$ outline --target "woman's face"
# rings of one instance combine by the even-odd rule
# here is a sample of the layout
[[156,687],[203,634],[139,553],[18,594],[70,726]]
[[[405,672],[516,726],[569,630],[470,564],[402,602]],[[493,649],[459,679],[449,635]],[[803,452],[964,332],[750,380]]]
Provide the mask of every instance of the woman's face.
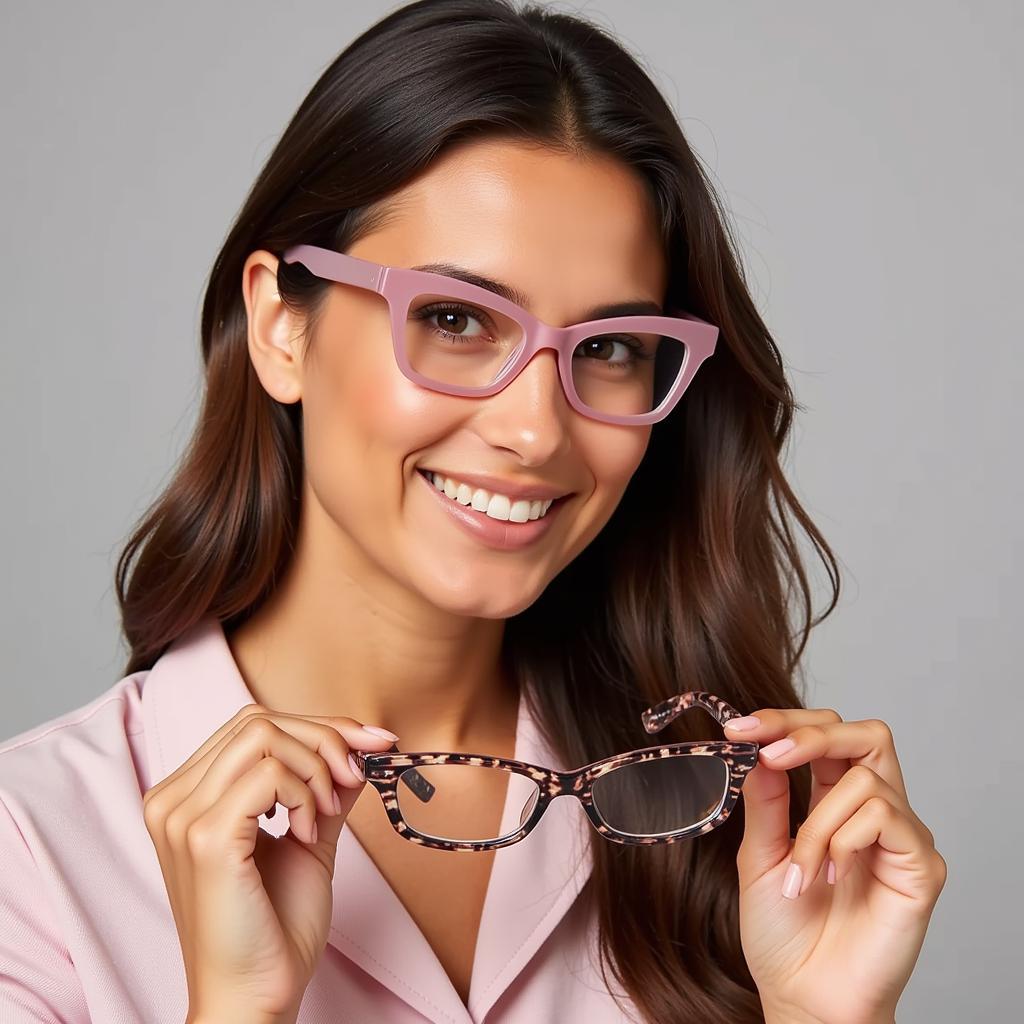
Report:
[[[302,400],[306,493],[321,548],[314,557],[339,560],[348,574],[379,573],[435,606],[468,617],[505,618],[530,606],[556,574],[582,551],[608,521],[646,450],[651,428],[613,425],[589,419],[571,408],[562,390],[554,350],[542,350],[502,392],[486,398],[454,397],[409,382],[395,362],[387,302],[374,292],[332,283],[304,365],[296,342],[273,368],[259,345],[252,352],[262,382],[281,401]],[[350,247],[351,255],[398,268],[448,262],[513,286],[529,298],[528,311],[554,326],[578,323],[592,306],[643,298],[662,306],[667,273],[650,202],[632,171],[608,158],[577,158],[521,143],[491,140],[470,142],[450,151],[388,202],[393,212],[386,224]],[[427,469],[456,480],[481,473],[513,484],[546,486],[564,495],[539,537],[509,548],[460,523],[444,504],[451,501],[421,474]],[[522,527],[486,517],[486,526],[511,535]],[[270,302],[275,287],[263,285],[253,302]],[[465,516],[484,517],[485,513],[459,506]]]

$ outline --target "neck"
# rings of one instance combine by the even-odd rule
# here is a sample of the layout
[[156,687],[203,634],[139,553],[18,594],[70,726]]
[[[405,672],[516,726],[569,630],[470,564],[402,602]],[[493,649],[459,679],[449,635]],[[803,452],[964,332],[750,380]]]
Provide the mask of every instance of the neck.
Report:
[[255,614],[227,637],[234,659],[255,701],[271,710],[297,715],[350,717],[361,723],[380,726],[399,735],[398,749],[479,752],[511,757],[519,694],[500,666],[504,620],[457,616],[412,597],[393,582],[367,572],[330,573],[323,567],[338,563],[314,556],[300,543],[284,580]]

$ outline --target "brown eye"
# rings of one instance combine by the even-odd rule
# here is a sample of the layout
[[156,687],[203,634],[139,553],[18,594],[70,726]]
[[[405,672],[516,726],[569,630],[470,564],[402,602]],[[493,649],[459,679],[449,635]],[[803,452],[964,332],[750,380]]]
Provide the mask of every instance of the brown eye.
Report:
[[466,314],[457,312],[446,311],[442,311],[433,315],[440,318],[440,322],[445,329],[454,333],[462,333],[470,318]]
[[417,310],[413,315],[413,319],[424,324],[443,340],[451,342],[487,341],[492,339],[492,329],[490,320],[484,313],[471,307],[455,303],[434,303]]
[[[642,351],[642,346],[633,339],[622,336],[605,335],[586,339],[577,347],[577,352],[585,357],[594,358],[603,361],[620,364],[627,364],[634,361]],[[620,358],[612,359],[615,344],[621,346],[625,353],[620,352]]]

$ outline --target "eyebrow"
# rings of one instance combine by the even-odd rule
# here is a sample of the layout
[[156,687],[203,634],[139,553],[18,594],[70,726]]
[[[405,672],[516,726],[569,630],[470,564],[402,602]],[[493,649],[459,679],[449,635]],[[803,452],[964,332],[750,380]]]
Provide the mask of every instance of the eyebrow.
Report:
[[[498,295],[527,310],[531,304],[528,297],[522,292],[507,284],[481,275],[467,269],[451,263],[441,262],[415,266],[413,270],[444,275],[484,289]],[[640,298],[596,306],[583,313],[580,322],[619,316],[640,315],[663,315],[661,304],[649,299]]]

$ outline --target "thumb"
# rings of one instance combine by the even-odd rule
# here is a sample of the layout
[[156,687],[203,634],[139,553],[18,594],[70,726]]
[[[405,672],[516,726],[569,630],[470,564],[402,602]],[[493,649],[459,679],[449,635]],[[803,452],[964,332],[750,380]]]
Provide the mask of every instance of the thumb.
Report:
[[[358,759],[361,752],[389,752],[399,753],[395,741],[397,737],[375,726],[366,727],[355,721],[355,730],[350,727],[354,719],[320,719],[332,725],[340,732],[349,745],[348,758],[351,772],[359,782],[354,787],[341,784],[332,778],[334,793],[341,806],[341,813],[330,815],[317,814],[317,848],[323,850],[333,864],[341,832],[348,815],[366,786]],[[384,751],[373,751],[373,746],[384,746]],[[371,747],[367,750],[366,746],[367,740]],[[353,749],[352,743],[359,745]]]
[[792,841],[790,835],[790,786],[787,772],[772,770],[759,762],[746,776],[741,791],[744,809],[744,833],[737,855],[737,867],[741,889],[754,883],[764,874],[778,865],[790,852]]

